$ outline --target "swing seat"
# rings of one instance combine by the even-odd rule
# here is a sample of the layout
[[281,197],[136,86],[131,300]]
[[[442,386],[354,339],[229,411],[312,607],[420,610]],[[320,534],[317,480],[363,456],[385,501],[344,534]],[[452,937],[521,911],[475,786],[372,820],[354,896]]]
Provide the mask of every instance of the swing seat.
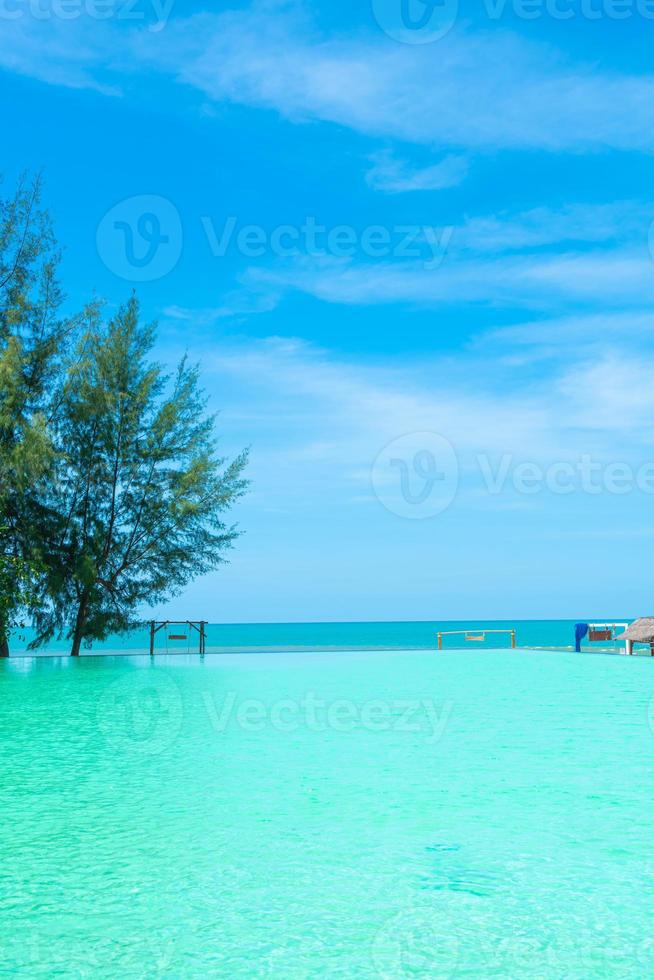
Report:
[[613,631],[610,629],[595,629],[589,631],[589,642],[604,642],[613,640]]
[[177,641],[184,641],[188,640],[188,636],[184,635],[168,635],[168,640]]

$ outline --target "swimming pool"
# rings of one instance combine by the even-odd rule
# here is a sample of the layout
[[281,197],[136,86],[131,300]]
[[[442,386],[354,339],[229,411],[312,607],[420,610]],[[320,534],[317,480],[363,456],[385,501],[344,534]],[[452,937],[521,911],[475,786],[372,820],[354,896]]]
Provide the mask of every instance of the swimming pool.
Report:
[[434,653],[359,653],[183,657],[0,661],[0,779],[3,832],[0,838],[0,974],[36,977],[430,977],[642,977],[654,974],[654,942],[649,938],[654,879],[650,824],[654,797],[654,662],[647,658],[471,650]]

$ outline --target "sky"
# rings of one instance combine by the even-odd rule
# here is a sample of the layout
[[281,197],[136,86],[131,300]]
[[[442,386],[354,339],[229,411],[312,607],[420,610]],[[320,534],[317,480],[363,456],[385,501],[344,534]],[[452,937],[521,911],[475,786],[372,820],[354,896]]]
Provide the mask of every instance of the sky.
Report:
[[45,198],[64,249],[62,274],[71,310],[97,295],[113,310],[136,289],[146,317],[159,321],[157,356],[171,364],[186,352],[200,364],[227,458],[249,445],[251,489],[232,514],[243,532],[226,566],[193,584],[166,607],[166,614],[221,622],[610,617],[652,614],[654,514],[654,348],[652,337],[654,222],[654,0],[385,0],[203,4],[178,0],[0,0],[0,94],[3,112],[1,168],[7,190],[24,170],[44,172]]

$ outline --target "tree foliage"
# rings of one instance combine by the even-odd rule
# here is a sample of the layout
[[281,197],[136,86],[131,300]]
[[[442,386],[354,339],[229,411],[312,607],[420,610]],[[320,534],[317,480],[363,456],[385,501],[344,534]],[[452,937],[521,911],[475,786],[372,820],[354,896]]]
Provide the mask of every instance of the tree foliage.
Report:
[[0,552],[0,657],[6,657],[9,653],[9,636],[12,629],[24,625],[23,616],[35,610],[37,600],[33,587],[36,572],[28,563],[18,556]]
[[217,454],[215,417],[208,412],[197,368],[184,359],[171,377],[153,360],[154,326],[141,324],[137,299],[133,297],[107,322],[99,305],[90,305],[76,318],[61,316],[63,297],[57,281],[58,254],[47,216],[39,209],[39,182],[21,185],[13,198],[0,203],[0,557],[0,641],[21,609],[30,606],[36,631],[35,646],[62,634],[72,638],[72,654],[79,654],[82,644],[134,626],[142,607],[161,603],[195,578],[222,563],[238,532],[225,522],[225,513],[247,487],[243,475],[246,452],[229,462]]
[[40,207],[40,181],[24,179],[12,196],[0,200],[0,519],[0,605],[6,612],[0,623],[0,643],[5,647],[11,618],[30,594],[27,581],[38,565],[41,542],[37,531],[42,509],[41,496],[51,474],[53,451],[48,425],[57,401],[57,386],[61,381],[68,340],[74,328],[74,321],[61,316],[62,296],[57,277],[58,252],[47,215]]
[[61,316],[63,297],[57,278],[58,252],[48,217],[40,208],[40,180],[29,183],[21,181],[15,195],[0,202],[0,461],[3,477],[0,490],[16,496],[25,494],[47,468],[49,456],[48,420],[57,402],[56,387],[62,376],[62,368],[67,352],[67,341],[73,332],[76,320]]
[[215,418],[206,412],[206,400],[199,387],[198,370],[184,359],[171,379],[151,359],[154,330],[140,323],[138,303],[133,298],[106,324],[96,316],[79,343],[76,365],[68,375],[56,432],[56,473],[50,511],[54,518],[48,563],[47,592],[48,600],[35,616],[40,642],[65,629],[73,638],[72,654],[78,654],[81,643],[132,627],[140,606],[157,603],[178,591],[194,577],[212,569],[224,560],[224,553],[238,533],[223,522],[223,513],[246,488],[242,476],[245,454],[228,464],[215,454]]

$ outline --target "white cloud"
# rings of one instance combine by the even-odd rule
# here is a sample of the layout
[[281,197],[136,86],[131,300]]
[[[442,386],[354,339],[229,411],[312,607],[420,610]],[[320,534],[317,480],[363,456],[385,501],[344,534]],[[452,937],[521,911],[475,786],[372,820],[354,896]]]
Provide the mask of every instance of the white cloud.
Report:
[[191,327],[205,327],[214,325],[223,319],[230,319],[270,312],[277,306],[279,299],[278,293],[273,290],[262,292],[245,289],[238,289],[232,291],[225,296],[219,306],[195,309],[172,305],[165,308],[162,312],[163,317],[167,320],[175,322],[183,322]]
[[589,430],[619,433],[619,453],[628,452],[626,444],[630,434],[639,432],[643,440],[651,443],[654,439],[652,420],[654,416],[654,386],[651,381],[654,374],[654,359],[650,356],[636,358],[625,353],[607,351],[602,357],[577,364],[562,376],[557,387],[568,406],[570,424]]
[[550,46],[529,41],[500,28],[474,33],[456,29],[433,45],[399,45],[372,28],[348,37],[319,35],[298,5],[255,3],[247,9],[174,18],[159,32],[156,24],[101,22],[88,18],[39,20],[30,16],[4,21],[0,44],[0,66],[55,84],[92,87],[114,93],[119,80],[156,70],[198,90],[206,99],[273,110],[293,122],[316,120],[338,124],[361,133],[456,150],[537,149],[552,151],[577,151],[615,149],[654,151],[654,74],[621,74],[598,68],[597,64],[571,61]]
[[595,63],[573,63],[547,45],[533,43],[501,29],[473,34],[455,30],[434,44],[419,46],[397,44],[374,32],[351,39],[320,37],[297,12],[288,14],[254,4],[249,10],[215,15],[204,14],[170,24],[163,38],[150,43],[147,57],[215,101],[226,101],[274,110],[291,121],[323,120],[374,136],[392,137],[415,143],[494,150],[499,148],[579,151],[610,148],[654,150],[654,75],[625,75],[599,70]]
[[367,182],[372,188],[391,193],[398,193],[414,191],[439,190],[456,186],[464,180],[468,171],[467,159],[457,155],[449,155],[434,165],[420,169],[414,168],[405,161],[399,160],[387,149],[372,155],[373,165],[366,175]]
[[[302,471],[301,480],[324,480],[326,470],[332,470],[330,479],[360,491],[367,489],[370,464],[389,441],[409,432],[432,430],[443,433],[461,453],[486,450],[517,451],[526,444],[538,444],[545,452],[548,446],[548,410],[529,394],[506,399],[483,391],[483,386],[475,393],[453,384],[433,386],[425,376],[452,377],[440,359],[434,358],[427,371],[424,364],[393,365],[356,363],[299,341],[290,342],[272,339],[260,342],[251,341],[203,358],[204,371],[210,371],[212,362],[219,377],[231,377],[238,400],[244,400],[250,409],[262,405],[262,428],[258,434],[257,458],[276,466],[281,480],[288,482],[292,471]],[[278,466],[280,439],[283,443],[284,472]]]
[[253,455],[257,481],[275,496],[290,492],[314,506],[306,488],[319,487],[323,495],[333,486],[348,499],[369,493],[370,467],[381,450],[391,441],[412,432],[438,432],[455,447],[463,473],[477,471],[476,454],[483,454],[494,460],[510,453],[515,463],[526,459],[545,463],[578,458],[581,453],[591,452],[599,459],[641,459],[653,439],[644,423],[654,415],[654,392],[650,384],[654,362],[640,363],[624,351],[603,350],[592,362],[575,356],[535,382],[517,370],[489,368],[487,358],[473,351],[459,355],[455,364],[443,356],[399,363],[397,359],[364,363],[316,349],[304,342],[271,338],[222,348],[203,357],[204,375],[217,377],[226,420],[235,415],[257,425],[257,439]]
[[455,230],[452,243],[455,247],[478,252],[503,252],[539,248],[545,246],[579,243],[608,245],[626,241],[647,242],[647,232],[654,215],[654,205],[642,202],[625,200],[608,203],[572,203],[559,208],[542,206],[514,214],[507,213],[469,218]]
[[337,257],[329,253],[329,236],[320,240],[321,254],[300,253],[287,259],[250,267],[242,276],[242,283],[259,295],[271,291],[275,299],[261,308],[270,309],[285,292],[298,291],[330,303],[355,305],[405,303],[433,306],[457,303],[520,307],[559,312],[563,303],[636,307],[654,301],[654,262],[648,246],[648,232],[653,206],[631,200],[604,204],[572,204],[559,209],[542,207],[523,212],[467,218],[461,225],[438,229],[411,226],[411,248],[403,251],[398,247],[408,227],[388,227],[388,256],[372,261],[363,248],[351,257]]
[[254,268],[249,271],[249,281],[257,288],[266,285],[279,289],[296,290],[330,303],[357,305],[375,305],[393,303],[415,303],[429,306],[458,303],[527,307],[547,310],[560,309],[561,303],[635,305],[654,301],[654,264],[645,249],[590,253],[568,253],[552,256],[532,256],[510,255],[487,259],[477,257],[467,258],[447,254],[438,269],[430,269],[420,262],[360,262],[326,259],[319,261],[308,259],[269,269]]
[[508,348],[542,346],[567,357],[571,346],[577,349],[604,345],[608,342],[628,341],[632,345],[641,341],[650,341],[654,328],[654,313],[650,310],[606,312],[537,320],[498,328],[484,333],[478,340],[478,345],[504,345]]
[[[521,463],[538,464],[545,472],[566,461],[577,467],[586,454],[595,465],[629,461],[636,472],[654,453],[642,420],[649,396],[627,399],[620,411],[620,429],[614,428],[612,393],[600,426],[594,407],[603,398],[603,386],[629,384],[632,358],[606,353],[594,360],[595,374],[584,372],[591,365],[570,354],[567,366],[535,380],[519,371],[499,377],[496,364],[473,352],[450,359],[434,356],[399,364],[397,357],[374,363],[315,349],[303,342],[271,339],[206,350],[202,372],[221,409],[221,441],[236,449],[250,441],[252,489],[238,515],[247,529],[227,578],[209,580],[207,602],[220,593],[224,607],[243,616],[273,621],[292,617],[299,598],[305,619],[385,618],[389,613],[409,619],[434,617],[434,594],[446,604],[441,616],[496,616],[506,593],[511,605],[532,597],[534,617],[554,581],[563,604],[567,590],[579,604],[577,582],[593,576],[586,601],[608,604],[620,586],[624,601],[638,592],[643,570],[622,540],[611,551],[631,573],[606,579],[606,549],[579,548],[579,540],[592,539],[599,527],[646,527],[653,498],[635,490],[628,498],[610,493],[560,495],[545,489],[534,496],[517,491],[513,476]],[[399,484],[371,484],[378,453],[396,438],[427,431],[441,433],[455,446],[460,466],[459,489],[449,509],[433,521],[403,521],[396,517],[406,509]],[[633,380],[646,383],[654,366],[648,362]],[[473,593],[475,609],[455,605]],[[490,490],[485,475],[488,471],[498,487]],[[482,471],[476,454],[482,454],[487,468]],[[479,595],[489,604],[480,614]],[[576,535],[572,548],[568,541],[570,529]],[[502,615],[516,614],[507,606]]]
[[34,78],[50,84],[79,89],[94,89],[105,95],[116,96],[121,92],[117,76],[111,73],[111,78],[103,77],[111,60],[111,54],[119,48],[118,39],[110,25],[80,17],[71,21],[52,16],[40,19],[31,15],[27,8],[17,8],[21,14],[15,19],[2,19],[2,30],[0,34],[0,67],[8,71]]
[[[201,326],[227,318],[271,312],[288,292],[300,292],[328,303],[354,305],[409,304],[431,307],[459,304],[531,309],[546,312],[560,321],[560,309],[568,307],[579,310],[571,318],[579,329],[580,315],[603,317],[602,333],[609,331],[608,314],[617,317],[622,306],[622,325],[628,321],[630,330],[636,329],[635,315],[642,331],[649,327],[643,306],[654,301],[654,263],[646,239],[652,208],[639,202],[625,201],[602,205],[573,204],[557,209],[543,207],[524,212],[466,218],[460,225],[437,229],[428,226],[411,228],[411,248],[399,249],[409,226],[388,226],[388,253],[385,258],[372,259],[363,246],[363,235],[350,258],[331,255],[327,228],[310,255],[298,245],[297,254],[252,265],[240,275],[241,286],[225,296],[217,306],[202,311],[166,310],[168,318],[190,320]],[[533,343],[543,321],[507,329],[501,337],[505,343]],[[570,324],[559,327],[559,333],[569,331]],[[586,328],[598,329],[597,319]],[[603,312],[590,311],[599,303]],[[614,318],[612,330],[620,329]]]

